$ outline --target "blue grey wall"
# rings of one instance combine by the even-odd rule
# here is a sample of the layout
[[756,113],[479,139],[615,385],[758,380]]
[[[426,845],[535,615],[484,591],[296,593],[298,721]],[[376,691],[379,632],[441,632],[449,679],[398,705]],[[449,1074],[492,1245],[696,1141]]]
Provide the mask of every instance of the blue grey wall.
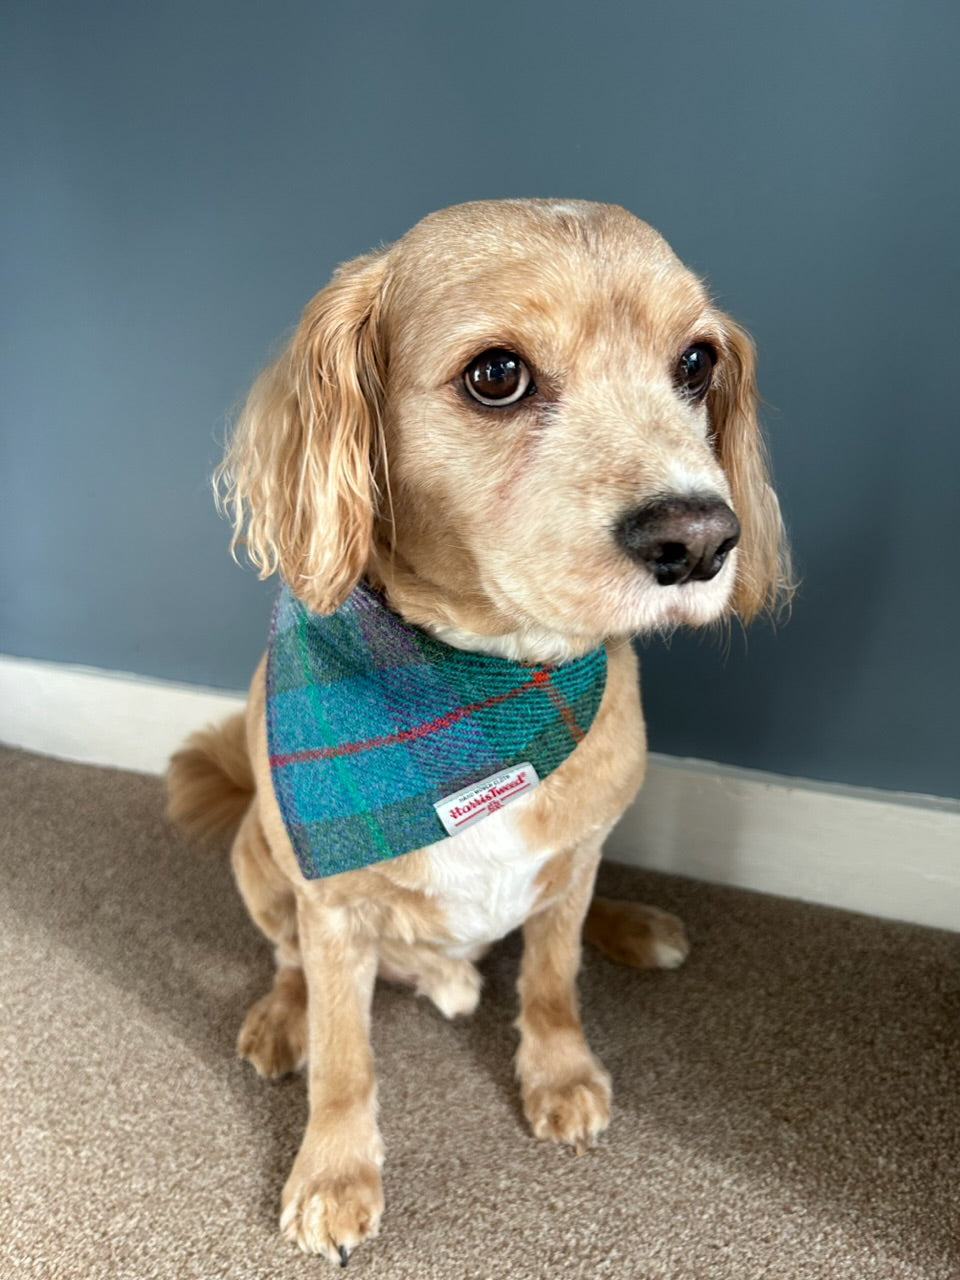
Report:
[[0,467],[0,651],[230,687],[244,686],[261,648],[272,589],[232,565],[207,486],[227,415],[269,351],[337,262],[397,235],[428,210],[469,197],[565,194],[623,203],[658,227],[756,337],[776,474],[804,582],[789,626],[734,636],[728,652],[700,636],[644,648],[645,695],[654,748],[810,777],[960,795],[957,554],[960,465],[956,345],[960,8],[954,0],[815,0],[795,6],[756,0],[573,4],[567,0],[321,4],[308,0],[8,3],[1,74],[4,158]]

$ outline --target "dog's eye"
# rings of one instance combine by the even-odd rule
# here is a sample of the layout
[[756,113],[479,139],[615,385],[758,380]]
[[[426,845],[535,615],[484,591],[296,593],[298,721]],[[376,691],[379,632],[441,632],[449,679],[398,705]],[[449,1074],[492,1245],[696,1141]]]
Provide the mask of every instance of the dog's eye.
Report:
[[701,400],[709,388],[717,358],[716,351],[709,343],[700,342],[692,345],[683,352],[678,361],[675,373],[675,381],[677,386],[686,396],[695,401]]
[[536,391],[529,370],[524,362],[516,353],[503,349],[491,349],[474,358],[464,372],[464,383],[469,394],[480,403],[488,406],[499,407],[513,404]]

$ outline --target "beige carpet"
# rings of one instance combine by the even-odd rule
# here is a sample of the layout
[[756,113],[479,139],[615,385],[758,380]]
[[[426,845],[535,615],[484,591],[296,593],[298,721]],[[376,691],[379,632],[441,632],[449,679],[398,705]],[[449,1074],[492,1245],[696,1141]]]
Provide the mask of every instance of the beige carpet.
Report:
[[[385,1141],[387,1210],[380,1240],[357,1251],[346,1274],[395,1280],[582,1277],[633,1280],[869,1280],[959,1280],[960,1267],[960,937],[607,866],[603,889],[675,909],[687,920],[695,947],[688,965],[674,973],[638,974],[587,955],[581,987],[587,1033],[615,1079],[615,1122],[596,1150],[581,1157],[542,1146],[526,1134],[511,1077],[517,941],[509,940],[485,962],[485,997],[475,1018],[453,1024],[403,989],[378,988],[374,1021]],[[163,825],[161,784],[154,779],[0,751],[0,1276],[31,1279],[311,1277],[332,1273],[329,1264],[298,1254],[276,1234],[277,1197],[298,1144],[306,1106],[302,1077],[270,1086],[232,1054],[242,1013],[268,984],[272,961],[234,894],[226,859],[189,850]]]

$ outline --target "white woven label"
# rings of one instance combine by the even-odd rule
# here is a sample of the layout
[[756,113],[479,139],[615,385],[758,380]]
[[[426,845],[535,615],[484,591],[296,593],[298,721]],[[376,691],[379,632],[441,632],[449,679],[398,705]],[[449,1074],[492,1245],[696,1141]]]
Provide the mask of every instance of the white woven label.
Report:
[[448,835],[453,835],[496,812],[537,786],[540,780],[533,766],[529,763],[524,763],[490,776],[435,803],[434,807]]

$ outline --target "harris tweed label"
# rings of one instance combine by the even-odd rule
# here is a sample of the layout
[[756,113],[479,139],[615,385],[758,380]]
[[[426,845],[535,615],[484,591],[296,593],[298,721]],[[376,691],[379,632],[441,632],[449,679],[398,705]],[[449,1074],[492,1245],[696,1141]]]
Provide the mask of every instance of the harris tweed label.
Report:
[[527,793],[539,784],[539,778],[532,764],[526,762],[516,767],[496,773],[435,803],[434,807],[448,835],[454,835],[489,816]]

